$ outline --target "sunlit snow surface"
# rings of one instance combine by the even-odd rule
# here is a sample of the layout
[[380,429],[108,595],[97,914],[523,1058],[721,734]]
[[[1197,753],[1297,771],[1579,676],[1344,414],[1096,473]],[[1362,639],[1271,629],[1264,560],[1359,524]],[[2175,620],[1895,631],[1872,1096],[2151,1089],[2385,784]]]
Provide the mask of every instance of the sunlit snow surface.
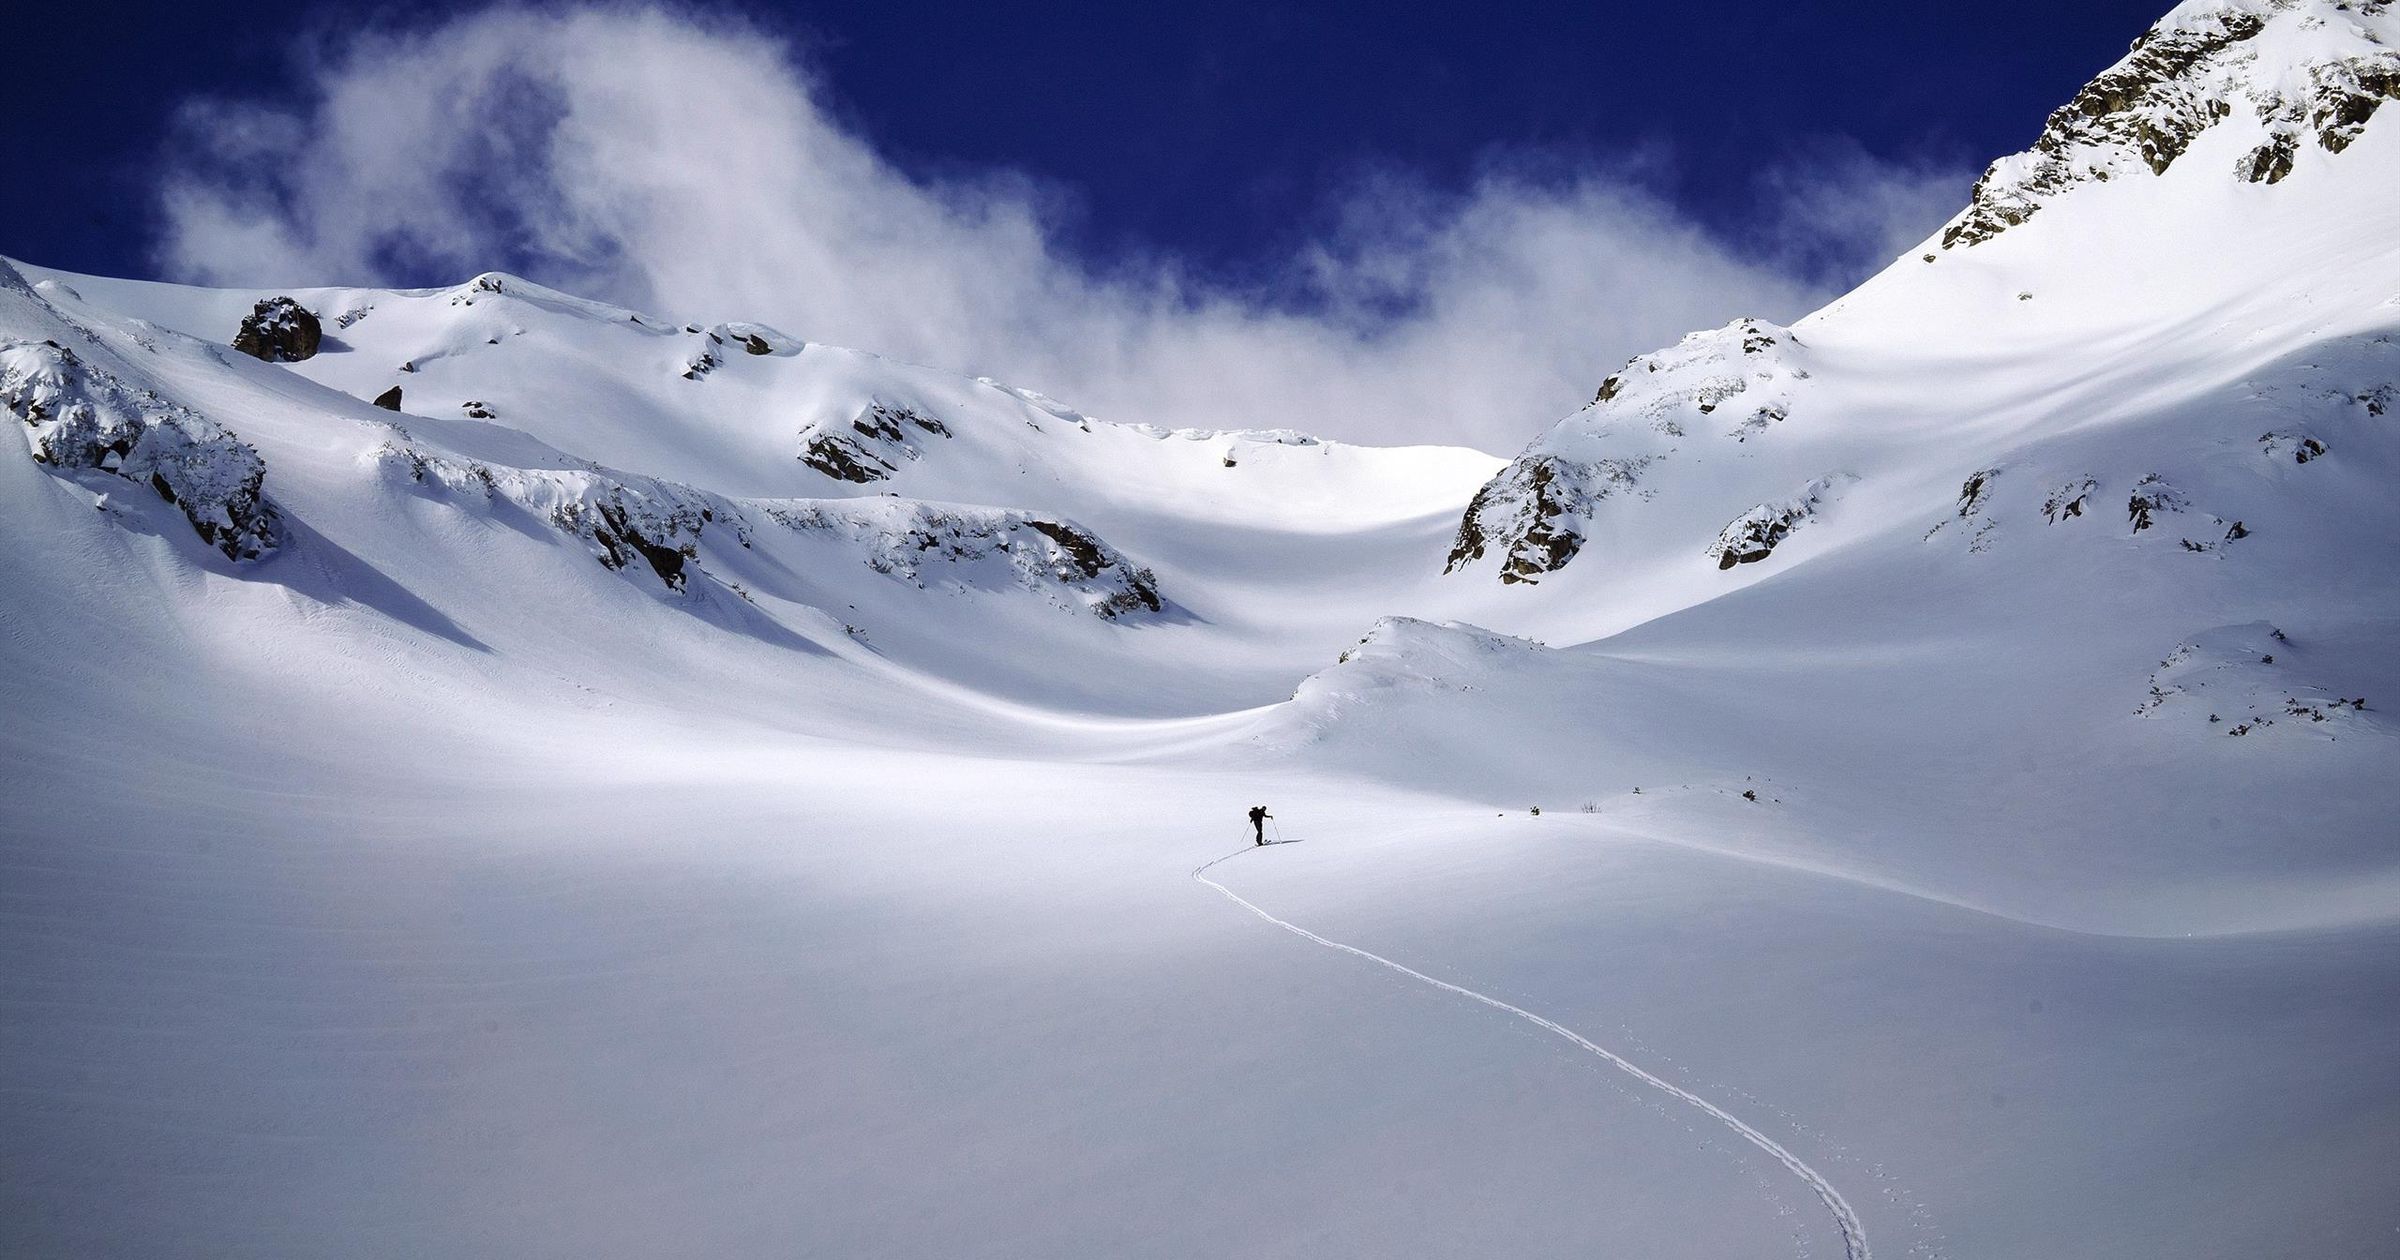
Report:
[[[1772,420],[1680,392],[1651,410],[1571,416],[1530,453],[1647,460],[1635,485],[1592,502],[1571,564],[1513,584],[1487,559],[1442,572],[1469,500],[1505,463],[1475,451],[1323,444],[1232,414],[1221,433],[1161,432],[1084,416],[1037,394],[816,344],[725,312],[631,313],[495,276],[427,292],[293,289],[326,325],[316,358],[266,365],[225,348],[258,297],[18,270],[0,292],[0,368],[73,356],[128,413],[202,416],[263,460],[275,547],[236,561],[121,457],[68,468],[0,438],[0,1252],[67,1255],[1844,1255],[1838,1200],[1882,1257],[2375,1255],[2400,1243],[2400,850],[2400,496],[2400,127],[2381,117],[2339,154],[2306,147],[2273,186],[2232,174],[2268,124],[2243,111],[2203,133],[2169,170],[2081,183],[1980,245],[1921,251],[1779,337]],[[1678,382],[1743,378],[1743,337],[1714,335],[1671,364]],[[1738,521],[1793,521],[1764,558],[1721,568],[1712,546]],[[236,496],[243,458],[220,447],[188,483]],[[1289,843],[1252,849],[1243,810],[1263,801]]]

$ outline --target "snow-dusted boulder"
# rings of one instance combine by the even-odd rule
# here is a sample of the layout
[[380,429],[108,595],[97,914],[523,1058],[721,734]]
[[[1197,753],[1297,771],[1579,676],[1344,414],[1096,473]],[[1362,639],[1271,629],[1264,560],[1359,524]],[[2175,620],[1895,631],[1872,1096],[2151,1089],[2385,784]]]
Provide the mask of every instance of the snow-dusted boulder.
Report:
[[137,390],[54,341],[13,341],[0,346],[0,403],[26,425],[35,461],[59,472],[103,472],[145,486],[182,511],[202,540],[237,562],[256,559],[274,550],[282,537],[277,514],[263,494],[264,462],[255,450],[212,421],[149,390]]
[[244,318],[231,344],[234,349],[267,362],[300,362],[314,357],[321,345],[322,327],[317,316],[290,296],[280,296],[257,301],[250,315]]

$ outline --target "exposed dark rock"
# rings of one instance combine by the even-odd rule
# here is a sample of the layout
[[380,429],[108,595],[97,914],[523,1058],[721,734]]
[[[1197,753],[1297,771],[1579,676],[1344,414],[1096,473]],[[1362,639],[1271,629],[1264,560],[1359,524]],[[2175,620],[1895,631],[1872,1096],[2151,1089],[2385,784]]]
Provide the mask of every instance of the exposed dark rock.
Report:
[[1154,575],[1078,525],[1025,512],[880,498],[823,501],[799,500],[760,505],[767,515],[791,529],[832,534],[864,549],[868,568],[918,586],[988,587],[997,576],[1019,588],[1035,591],[1061,607],[1080,608],[1109,619],[1166,609]]
[[1811,481],[1800,494],[1784,502],[1758,505],[1726,526],[1705,553],[1723,570],[1766,559],[1793,531],[1812,519],[1837,482],[1848,478],[1837,474]]
[[801,460],[812,468],[835,479],[863,483],[889,478],[903,460],[915,460],[922,455],[911,439],[910,430],[945,438],[952,434],[942,421],[915,408],[878,402],[869,404],[847,423],[848,433],[818,425],[805,432]]
[[[1527,467],[1521,489],[1524,503],[1519,517],[1525,524],[1503,565],[1499,578],[1507,584],[1537,582],[1540,574],[1562,567],[1580,550],[1583,540],[1579,525],[1567,517],[1567,503],[1560,492],[1559,461],[1545,457],[1534,461]],[[1486,540],[1478,521],[1502,483],[1497,479],[1481,488],[1471,502],[1445,566],[1446,573],[1482,557]]]
[[243,320],[232,342],[234,349],[267,362],[295,362],[307,360],[317,354],[321,344],[322,326],[317,316],[288,295],[257,301],[252,313]]
[[2225,100],[2183,79],[2190,71],[2264,29],[2264,18],[2238,9],[2206,14],[2184,28],[2155,27],[2136,41],[2127,57],[2094,79],[2051,115],[2030,152],[1994,164],[1974,186],[1968,209],[1943,232],[1942,246],[1974,245],[2030,218],[2049,196],[2082,181],[2106,178],[2109,153],[2132,153],[2154,173],[2164,173],[2198,136],[2231,111]]
[[773,347],[760,335],[753,333],[745,336],[742,341],[743,348],[749,354],[755,356],[765,356],[773,353]]
[[637,558],[671,590],[684,591],[704,528],[719,521],[744,548],[750,545],[745,521],[732,505],[680,484],[615,472],[595,465],[579,468],[515,468],[465,460],[417,447],[402,432],[376,452],[379,459],[404,468],[412,482],[446,493],[459,493],[506,502],[547,522],[552,528],[587,542],[596,561],[611,571],[625,571]]
[[2082,515],[2088,496],[2097,490],[2097,481],[2089,477],[2069,480],[2047,496],[2042,507],[2045,522],[2056,524]]
[[[1033,518],[1026,522],[1029,527],[1054,541],[1087,579],[1096,577],[1121,562],[1098,540],[1069,524]],[[1150,572],[1144,569],[1133,571],[1129,576],[1126,595],[1133,605],[1155,612],[1163,607]]]
[[2287,131],[2278,131],[2265,143],[2259,145],[2237,163],[2236,174],[2247,182],[2271,184],[2278,183],[2292,172],[2297,149],[2297,136]]
[[887,479],[895,469],[893,465],[863,449],[855,439],[836,434],[816,434],[808,440],[798,459],[809,467],[834,479],[862,484]]
[[396,412],[401,411],[402,401],[402,387],[395,385],[378,395],[373,401],[373,406]]
[[463,414],[468,418],[488,420],[495,418],[496,413],[489,404],[480,400],[469,400],[461,404]]
[[2156,474],[2152,474],[2139,481],[2129,496],[2128,509],[2133,532],[2138,533],[2153,526],[2155,513],[2182,511],[2188,504],[2182,495]]
[[2305,464],[2325,455],[2329,449],[2322,441],[2313,436],[2294,430],[2278,430],[2262,434],[2259,439],[2263,455],[2274,458],[2289,450],[2296,464]]
[[1959,498],[1956,515],[1963,519],[1971,516],[1981,509],[1992,484],[2000,471],[1997,467],[1976,471],[1963,483]]
[[667,587],[681,591],[685,586],[684,566],[696,553],[695,545],[671,546],[645,537],[630,516],[621,500],[607,500],[596,505],[600,523],[593,528],[593,536],[604,550],[603,564],[612,569],[621,569],[630,560],[629,551],[642,557]]
[[2312,71],[2310,122],[2321,146],[2329,152],[2340,153],[2354,141],[2385,100],[2400,100],[2400,54],[2387,53],[2377,58],[2348,60],[2317,66]]

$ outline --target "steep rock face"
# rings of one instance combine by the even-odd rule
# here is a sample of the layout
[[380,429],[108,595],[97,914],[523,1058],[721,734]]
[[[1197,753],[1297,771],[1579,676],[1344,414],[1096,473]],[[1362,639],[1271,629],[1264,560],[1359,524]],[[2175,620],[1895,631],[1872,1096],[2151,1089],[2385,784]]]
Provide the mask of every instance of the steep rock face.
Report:
[[300,362],[314,357],[321,345],[322,327],[316,315],[287,295],[257,301],[251,314],[244,318],[232,342],[232,348],[267,362]]
[[2031,150],[1994,162],[1974,187],[1969,205],[1942,233],[1943,248],[1973,246],[2025,221],[2059,195],[2083,183],[2164,173],[2208,130],[2240,114],[2252,118],[2261,138],[2236,165],[2237,178],[2271,184],[2288,177],[2304,144],[2337,154],[2348,147],[2386,100],[2400,99],[2400,52],[2386,45],[2396,23],[2385,0],[2206,0],[2181,5],[2135,42],[2126,57],[2096,77],[2050,117]]
[[869,405],[846,423],[820,422],[803,431],[800,461],[829,478],[863,484],[889,478],[903,462],[915,460],[922,454],[915,440],[921,436],[948,438],[951,432],[942,421],[916,408],[877,402]]
[[1496,554],[1502,583],[1530,583],[1574,560],[1584,550],[1593,510],[1603,501],[1642,490],[1645,477],[1657,463],[1704,448],[1727,449],[1768,440],[1792,415],[1800,384],[1809,379],[1804,348],[1787,328],[1747,318],[1720,329],[1693,334],[1668,350],[1636,358],[1601,384],[1592,404],[1539,439],[1478,491],[1466,511],[1444,569],[1453,573]]
[[27,427],[35,460],[57,472],[94,471],[148,487],[181,511],[201,538],[233,561],[255,560],[275,550],[282,535],[275,510],[262,493],[265,464],[256,451],[204,416],[147,390],[138,390],[53,340],[0,343],[0,402]]
[[894,499],[856,500],[794,500],[760,503],[763,514],[793,530],[830,536],[863,550],[867,566],[889,577],[924,588],[939,584],[971,589],[1022,589],[1039,593],[1059,607],[1085,610],[1108,620],[1166,609],[1154,575],[1081,526],[1025,511]]

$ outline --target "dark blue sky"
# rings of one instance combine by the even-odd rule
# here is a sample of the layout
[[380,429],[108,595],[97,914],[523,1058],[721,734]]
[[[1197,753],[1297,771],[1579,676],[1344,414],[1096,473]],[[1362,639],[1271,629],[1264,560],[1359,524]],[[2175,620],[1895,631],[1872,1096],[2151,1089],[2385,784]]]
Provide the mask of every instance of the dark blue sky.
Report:
[[[924,172],[1006,165],[1068,188],[1081,208],[1068,239],[1095,254],[1152,249],[1227,272],[1275,251],[1343,184],[1377,168],[1400,167],[1441,185],[1461,182],[1494,150],[1603,158],[1638,149],[1673,155],[1658,177],[1671,200],[1732,237],[1756,207],[1755,171],[1811,147],[1846,139],[1885,159],[1926,159],[1963,169],[2028,143],[2046,114],[2160,15],[2169,0],[2012,0],[2008,3],[1537,3],[1342,5],[909,3],[905,0],[821,0],[800,6],[751,6],[760,25],[787,34],[829,86],[830,104],[903,168]],[[0,252],[48,265],[108,274],[149,274],[153,229],[148,178],[177,103],[199,93],[275,100],[297,89],[288,57],[302,38],[340,32],[362,7],[300,0],[279,6],[133,3],[42,6],[19,15],[0,92],[14,177],[0,184]],[[462,6],[399,2],[375,10],[386,22],[421,22]]]

